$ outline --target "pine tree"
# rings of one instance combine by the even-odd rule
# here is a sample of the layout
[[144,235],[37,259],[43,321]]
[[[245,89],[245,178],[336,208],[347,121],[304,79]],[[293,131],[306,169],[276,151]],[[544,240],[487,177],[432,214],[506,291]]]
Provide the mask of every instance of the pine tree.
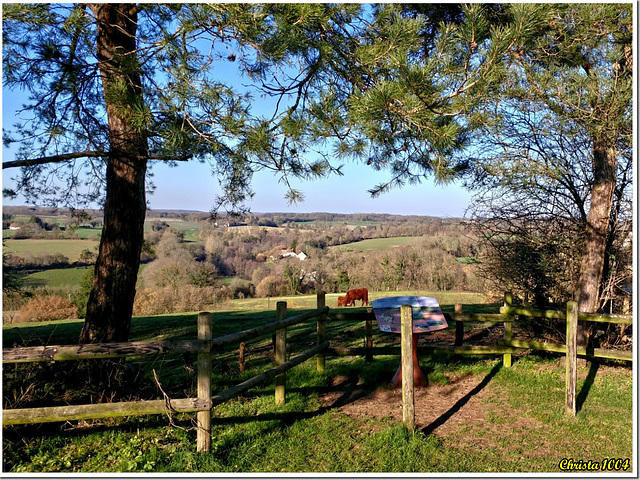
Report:
[[[29,201],[76,207],[79,202],[104,204],[104,224],[81,342],[125,341],[128,337],[143,235],[148,170],[152,161],[209,160],[219,175],[224,191],[213,206],[235,212],[251,194],[250,183],[253,171],[267,168],[279,173],[286,183],[291,176],[311,178],[327,174],[333,167],[324,159],[306,155],[296,138],[299,134],[294,116],[323,61],[297,33],[296,27],[311,31],[329,22],[332,17],[349,14],[354,7],[332,7],[319,5],[165,4],[8,4],[3,7],[3,69],[5,93],[25,91],[30,95],[13,130],[5,132],[4,143],[19,145],[15,160],[3,161],[3,168],[20,168],[15,189],[4,194],[24,193]],[[250,95],[216,79],[218,70],[236,67],[253,82],[253,93],[274,96],[274,112],[271,117],[252,114]],[[298,79],[282,66],[295,54],[305,58],[301,64],[306,74]],[[289,198],[297,199],[301,195],[290,188]]]

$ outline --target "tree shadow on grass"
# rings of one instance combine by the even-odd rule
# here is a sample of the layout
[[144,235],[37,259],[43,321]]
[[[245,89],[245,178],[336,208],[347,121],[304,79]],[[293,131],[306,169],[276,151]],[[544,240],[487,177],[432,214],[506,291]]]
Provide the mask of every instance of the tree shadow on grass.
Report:
[[[330,404],[311,411],[297,412],[272,412],[255,415],[212,417],[212,425],[228,425],[258,422],[276,421],[283,427],[290,426],[297,421],[316,417],[365,397],[376,389],[379,385],[364,383],[359,383],[360,379],[356,372],[352,372],[349,376],[336,385],[323,387],[307,387],[287,389],[288,393],[298,392],[304,395],[309,395],[313,393],[325,393],[338,392],[339,396]],[[146,428],[160,427],[169,424],[184,428],[194,428],[195,415],[191,415],[187,418],[172,418],[169,422],[166,415],[155,415],[146,417],[142,422],[134,416],[118,425],[90,425],[90,432],[95,433],[108,431],[131,432],[138,430],[142,425]],[[75,426],[75,422],[68,423],[62,422],[54,422],[42,424],[18,426],[4,432],[6,438],[14,442],[24,438],[40,437],[51,435],[63,437],[73,437],[86,428],[79,428]],[[249,398],[253,395],[249,395],[240,397]]]
[[423,429],[422,432],[426,435],[433,433],[433,431],[444,424],[470,400],[475,395],[488,385],[491,380],[498,372],[502,367],[502,363],[497,363],[481,382],[464,396],[458,400],[455,404],[439,417]]
[[289,426],[299,420],[313,418],[322,415],[327,412],[341,407],[354,402],[368,395],[377,389],[379,385],[359,383],[359,377],[356,372],[334,386],[320,387],[308,387],[287,389],[287,392],[298,392],[308,395],[312,393],[321,393],[340,392],[340,396],[330,404],[312,411],[302,412],[276,412],[260,414],[253,416],[234,416],[216,417],[212,418],[212,425],[216,425],[245,423],[259,421],[278,421],[284,426]]
[[593,385],[600,363],[592,359],[589,371],[584,383],[579,393],[576,398],[576,412],[579,412],[582,408],[591,388]]

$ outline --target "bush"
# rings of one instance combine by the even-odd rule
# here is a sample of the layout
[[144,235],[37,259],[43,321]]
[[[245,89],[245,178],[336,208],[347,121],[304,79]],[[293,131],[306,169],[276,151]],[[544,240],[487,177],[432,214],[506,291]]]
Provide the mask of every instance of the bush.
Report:
[[146,380],[137,366],[122,359],[96,359],[71,362],[34,362],[11,365],[12,368],[3,369],[3,408],[32,408],[121,401],[131,401],[133,395],[137,398],[151,397],[155,392],[155,386]]
[[77,309],[78,318],[85,318],[86,314],[86,309],[92,286],[94,273],[94,266],[92,266],[87,269],[80,282],[79,290],[72,296],[72,300]]
[[173,259],[162,258],[152,262],[144,269],[143,276],[146,285],[151,285],[159,288],[170,287],[177,290],[183,287],[181,286],[190,284],[189,270],[191,266],[191,262],[183,262]]
[[56,295],[35,296],[28,301],[26,305],[20,308],[14,319],[15,323],[22,322],[48,321],[72,318],[77,318],[77,308],[69,299]]
[[247,298],[255,296],[255,292],[256,290],[253,284],[249,281],[238,278],[234,278],[228,287],[230,291],[233,298]]
[[59,268],[68,266],[70,262],[70,259],[61,253],[36,255],[29,253],[22,255],[17,255],[9,253],[3,255],[3,266],[7,267],[24,269],[35,268]]
[[285,279],[281,277],[274,275],[269,275],[262,280],[256,287],[256,296],[261,297],[280,296],[286,294],[287,286]]
[[143,289],[136,292],[133,311],[134,315],[153,315],[203,310],[207,307],[215,303],[231,298],[228,289],[225,287],[220,288],[212,287],[200,287],[192,285],[182,285],[178,290],[171,287],[166,287],[158,289]]
[[21,294],[19,291],[15,291],[3,290],[2,309],[3,323],[13,323],[16,317],[19,310],[23,304],[23,299]]
[[206,263],[194,263],[191,267],[188,274],[190,279],[190,283],[196,286],[201,287],[211,286],[215,285],[216,281],[215,282],[216,272],[215,268],[213,265]]

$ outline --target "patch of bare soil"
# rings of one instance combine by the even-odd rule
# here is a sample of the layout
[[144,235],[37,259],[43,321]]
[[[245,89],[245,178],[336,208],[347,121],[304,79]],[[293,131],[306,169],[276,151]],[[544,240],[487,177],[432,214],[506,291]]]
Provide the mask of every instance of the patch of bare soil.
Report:
[[[427,433],[443,437],[454,431],[466,430],[472,434],[475,428],[487,429],[487,412],[494,407],[488,401],[494,389],[489,382],[499,367],[497,367],[487,375],[466,375],[455,377],[449,376],[449,385],[430,384],[424,388],[416,388],[414,396],[416,427]],[[356,378],[336,377],[333,383],[333,388],[320,399],[324,407],[336,410],[353,417],[371,417],[378,418],[389,417],[402,422],[402,392],[400,388],[394,388],[389,384],[382,383],[376,386],[361,384]],[[502,325],[493,325],[489,327],[476,327],[465,332],[464,344],[495,344],[503,334]],[[455,332],[451,330],[441,330],[420,337],[419,346],[453,345],[455,340]],[[398,335],[397,343],[401,342]]]
[[[491,394],[490,378],[494,375],[494,371],[485,376],[466,375],[451,379],[448,385],[429,384],[426,388],[416,388],[414,395],[416,427],[427,433],[432,433],[438,436],[445,436],[449,433],[461,429],[486,428],[488,410],[493,408],[487,401]],[[342,413],[354,417],[380,418],[387,417],[402,421],[402,392],[400,388],[393,388],[389,385],[381,386],[373,390],[363,385],[342,377],[334,379],[334,386],[340,388],[321,396],[321,402],[325,408],[335,409]]]

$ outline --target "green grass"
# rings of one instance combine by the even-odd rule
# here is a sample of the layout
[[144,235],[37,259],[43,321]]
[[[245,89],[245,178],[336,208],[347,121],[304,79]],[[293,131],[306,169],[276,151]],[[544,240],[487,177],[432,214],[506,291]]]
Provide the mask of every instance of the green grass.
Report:
[[102,231],[102,227],[94,228],[87,226],[82,226],[75,229],[75,233],[77,234],[80,239],[87,239],[90,237],[95,237],[100,238]]
[[168,224],[173,228],[184,233],[184,240],[187,242],[200,242],[199,233],[202,227],[202,224],[197,222],[191,222],[179,219],[155,218],[146,218],[144,227],[145,231],[151,231],[150,223],[154,221],[162,221]]
[[28,239],[14,240],[10,239],[4,241],[4,252],[19,255],[31,254],[35,256],[59,253],[67,257],[72,261],[77,260],[81,252],[86,249],[93,251],[98,244],[97,241],[77,239]]
[[[485,304],[487,300],[486,295],[481,293],[467,292],[451,292],[412,290],[408,291],[369,292],[369,301],[375,300],[381,298],[399,296],[424,296],[436,298],[439,304],[443,307],[443,311],[448,311],[446,306],[450,306],[453,314],[453,306],[457,303],[461,303],[464,305]],[[287,301],[289,308],[315,308],[316,304],[316,295],[297,295],[295,296],[288,296],[265,298],[234,299],[225,303],[224,308],[251,309],[275,309],[275,306],[278,301]],[[325,304],[331,308],[337,308],[337,300],[339,296],[344,295],[344,292],[340,293],[328,293],[325,297]],[[354,307],[339,307],[339,310],[345,309],[349,312]],[[358,309],[361,302],[357,301],[356,304]],[[470,309],[468,313],[473,313]],[[465,313],[467,309],[465,306]]]
[[[287,373],[287,400],[285,406],[274,405],[273,382],[259,386],[213,409],[211,453],[200,455],[195,452],[194,416],[182,415],[115,419],[76,424],[4,428],[3,467],[8,472],[146,472],[256,473],[267,472],[373,473],[378,472],[518,472],[559,473],[558,462],[564,458],[600,461],[604,458],[633,458],[633,376],[630,368],[622,366],[579,366],[578,379],[579,413],[574,419],[564,413],[564,364],[558,356],[523,354],[514,357],[513,368],[501,368],[500,357],[434,356],[420,360],[432,384],[456,388],[456,379],[464,377],[484,386],[473,396],[457,401],[442,394],[433,401],[445,402],[449,410],[440,418],[447,434],[429,428],[409,435],[395,419],[374,412],[355,417],[320,402],[322,393],[334,391],[347,397],[350,390],[337,390],[337,379],[355,379],[361,387],[386,389],[386,381],[397,367],[398,357],[379,356],[371,364],[357,357],[327,358],[325,373],[316,371],[313,359]],[[271,367],[268,349],[271,340],[269,335],[248,341],[247,370],[241,375],[238,369],[237,345],[216,351],[212,381],[217,393]],[[158,373],[164,391],[175,398],[193,395],[195,354],[129,360],[130,367],[141,369],[153,391],[152,369]],[[3,327],[4,348],[17,344],[46,344],[75,343],[83,322],[73,320]],[[130,340],[196,338],[196,313],[133,318]],[[268,310],[252,304],[250,300],[234,301],[231,309],[212,312],[215,337],[275,320],[275,298]],[[333,319],[326,324],[329,337],[341,336],[340,345],[361,346],[363,323]],[[290,355],[296,355],[314,342],[315,322],[286,329]],[[301,302],[297,309],[289,303],[290,316],[314,307],[302,304],[302,296],[286,300]],[[495,311],[497,305],[465,305],[465,311]],[[374,345],[383,345],[390,339],[374,328]],[[467,294],[446,293],[445,300],[463,300]],[[452,312],[453,304],[440,300],[443,310]],[[61,361],[48,368],[66,368]]]
[[185,220],[180,219],[158,218],[152,218],[154,217],[145,219],[145,230],[150,228],[150,223],[154,221],[160,221],[164,222],[168,224],[173,228],[180,231],[193,230],[198,230],[202,228],[202,223],[198,222],[192,222]]
[[88,267],[79,267],[77,268],[73,268],[51,269],[40,271],[25,275],[22,280],[26,286],[38,286],[61,287],[67,287],[65,286],[75,287],[79,285]]
[[359,252],[372,251],[379,251],[386,250],[412,244],[419,240],[422,237],[388,237],[390,238],[369,239],[342,245],[335,246],[329,248],[336,248],[347,251],[355,251]]
[[479,263],[478,258],[476,257],[456,257],[456,261],[462,264],[475,264]]
[[190,416],[173,416],[176,427],[169,427],[169,419],[161,416],[104,421],[93,428],[67,429],[40,427],[8,429],[5,433],[3,453],[5,472],[197,472],[211,473],[266,472],[374,473],[435,472],[559,472],[558,463],[563,458],[601,460],[605,458],[632,458],[632,401],[631,372],[624,368],[613,368],[595,379],[580,413],[574,419],[563,414],[563,396],[552,393],[563,388],[563,372],[547,359],[533,357],[515,363],[511,369],[502,369],[496,360],[480,360],[473,364],[436,364],[450,376],[474,374],[480,379],[492,376],[485,389],[490,393],[479,407],[479,415],[486,415],[485,423],[470,422],[444,436],[420,431],[408,434],[398,422],[388,417],[371,416],[351,417],[336,409],[321,407],[318,394],[329,386],[333,377],[364,373],[383,360],[368,366],[360,359],[329,359],[325,374],[315,372],[314,362],[309,362],[287,373],[287,403],[283,406],[274,406],[272,385],[260,387],[214,409],[212,425],[212,448],[210,453],[200,455],[195,452],[195,433]]
[[[74,223],[70,217],[66,216],[56,216],[38,215],[44,222],[50,225],[56,224],[62,227],[66,227],[70,232],[69,225]],[[73,230],[77,234],[80,239],[86,239],[91,236],[100,237],[102,229],[102,227],[94,228],[87,224],[84,224]],[[12,222],[28,223],[31,217],[30,216],[18,215],[13,218]],[[9,238],[13,235],[13,231],[9,230],[3,230],[3,238]]]

